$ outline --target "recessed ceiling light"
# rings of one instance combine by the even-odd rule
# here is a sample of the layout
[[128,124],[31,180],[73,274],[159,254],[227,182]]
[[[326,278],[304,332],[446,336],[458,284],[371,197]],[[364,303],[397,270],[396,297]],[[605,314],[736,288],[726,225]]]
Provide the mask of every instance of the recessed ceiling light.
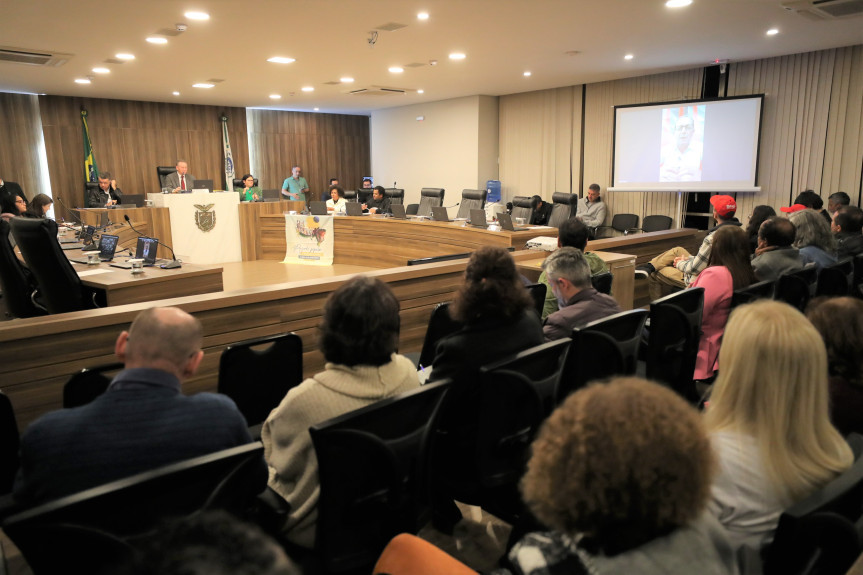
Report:
[[208,83],[197,83],[192,85],[192,87],[197,88],[209,89],[214,87],[214,84]]
[[691,5],[693,0],[667,0],[666,4],[665,2],[666,7],[673,8],[678,8],[687,6]]
[[184,13],[184,16],[192,20],[209,20],[210,17],[209,14],[201,11],[189,11]]
[[269,98],[275,100],[281,99],[281,95],[279,94],[271,94],[270,93]]
[[268,59],[267,61],[274,63],[287,64],[295,62],[295,58],[277,56]]
[[91,80],[87,78],[78,78],[73,81],[78,84],[91,84]]
[[522,76],[529,77],[533,74],[529,71],[525,71]]
[[99,74],[106,74],[110,73],[110,69],[102,67],[96,67],[92,69],[93,72]]
[[354,82],[354,78],[350,77],[342,77],[341,79],[340,77],[340,82],[345,83],[352,83]]
[[305,86],[300,89],[304,92],[310,92],[314,91],[315,88],[311,86]]
[[463,53],[456,52],[449,54],[449,58],[452,60],[462,60],[466,58],[466,55]]
[[420,12],[417,14],[417,18],[420,20],[428,20],[429,18],[429,14],[426,12]]
[[146,38],[146,41],[153,44],[160,44],[160,45],[169,43],[168,42],[166,38],[158,36],[151,36]]
[[765,33],[769,36],[775,35],[779,33],[779,30],[775,28],[771,28],[773,29],[770,29]]
[[132,54],[128,53],[119,53],[115,54],[116,59],[125,60],[134,60],[135,58],[136,57]]
[[398,73],[403,73],[404,69],[398,66],[393,66],[388,69],[390,73],[400,74]]
[[624,57],[625,60],[632,60],[634,57],[634,55],[632,54],[626,54]]
[[316,107],[312,109],[315,111],[319,111],[319,109],[320,108]]
[[422,89],[418,89],[417,92],[419,94],[423,94],[424,92],[424,90]]
[[174,91],[171,93],[175,96],[179,96],[180,94],[180,92],[178,91]]

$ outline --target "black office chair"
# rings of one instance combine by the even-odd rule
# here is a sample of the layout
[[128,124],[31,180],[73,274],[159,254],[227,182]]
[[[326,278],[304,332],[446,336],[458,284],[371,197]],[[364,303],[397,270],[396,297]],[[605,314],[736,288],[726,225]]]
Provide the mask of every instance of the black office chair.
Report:
[[19,465],[19,433],[13,407],[7,395],[0,390],[0,496],[11,492]]
[[740,305],[753,302],[758,299],[772,299],[775,288],[775,280],[767,280],[755,283],[745,288],[734,290],[732,297],[731,306],[732,309]]
[[[89,200],[91,192],[95,192],[95,191],[100,189],[98,182],[85,182],[84,196],[82,206],[89,207]],[[103,205],[99,207],[104,207]]]
[[289,390],[302,382],[303,374],[302,339],[294,332],[258,338],[230,345],[222,353],[220,358],[217,391],[231,398],[245,418],[249,427],[254,427],[263,423],[271,411],[279,405]]
[[45,307],[37,303],[37,287],[30,273],[21,263],[15,254],[8,237],[11,229],[9,224],[6,220],[0,219],[0,292],[2,292],[7,312],[11,316],[15,318],[22,318],[33,317],[47,314]]
[[406,215],[416,215],[418,214],[419,204],[408,204],[406,207]]
[[136,544],[154,531],[165,518],[190,515],[202,509],[224,509],[242,515],[254,499],[266,487],[266,474],[262,459],[263,447],[261,443],[252,443],[169,465],[67,496],[18,513],[5,519],[2,525],[3,530],[19,549],[35,573],[110,573],[135,555]]
[[[243,180],[238,178],[232,178],[233,186],[233,190],[238,191],[243,190],[245,185]],[[258,186],[259,182],[257,178],[254,178],[253,186]]]
[[62,250],[57,238],[57,223],[49,219],[15,218],[11,220],[12,233],[29,268],[35,278],[45,305],[50,313],[63,313],[97,307],[95,293],[84,287],[77,273]]
[[[343,196],[346,201],[351,202],[356,202],[358,197],[358,190],[344,190],[344,194]],[[329,197],[326,199],[330,199]]]
[[[863,459],[858,454],[853,465],[825,486],[785,511],[780,517],[773,541],[764,553],[764,575],[845,574],[862,551],[857,527],[863,518]],[[852,434],[848,439],[849,443],[858,447],[863,439],[860,435]]]
[[591,277],[591,281],[592,285],[598,292],[610,295],[612,290],[612,286],[614,277],[612,272],[604,272]]
[[822,268],[818,275],[815,296],[845,296],[851,294],[854,283],[854,259],[847,258],[836,263]]
[[671,217],[663,215],[649,215],[644,218],[641,228],[634,228],[646,233],[666,230],[670,229],[673,223],[673,219]]
[[535,308],[541,318],[547,293],[547,288],[545,284],[541,283],[536,283],[534,284],[530,284],[526,286],[534,303]]
[[385,188],[385,196],[390,198],[391,204],[404,204],[404,189],[392,188]]
[[431,215],[431,207],[440,207],[443,205],[443,201],[445,190],[442,188],[422,188],[420,202],[418,208],[417,215],[427,217]]
[[863,254],[858,254],[853,258],[854,266],[854,273],[851,293],[854,297],[863,298]]
[[471,209],[483,209],[485,206],[488,193],[488,190],[480,190],[464,189],[462,195],[456,218],[469,218]]
[[627,235],[632,231],[638,229],[639,217],[635,214],[615,214],[612,219],[611,226],[599,226],[592,228],[593,236],[598,239],[604,230],[613,230],[619,232],[623,235]]
[[800,270],[781,275],[776,281],[774,293],[774,299],[788,303],[802,312],[805,308],[809,301],[814,295],[817,284],[818,271],[814,264],[810,264]]
[[532,197],[520,196],[514,196],[512,200],[513,207],[511,215],[513,222],[515,222],[517,218],[525,218],[525,223],[529,223],[531,221],[533,214]]
[[377,402],[372,405],[312,426],[309,430],[316,452],[320,485],[316,531],[316,554],[329,574],[367,567],[366,574],[391,538],[402,532],[417,533],[432,515],[428,465],[431,424],[451,383],[446,380],[425,385],[419,389]]
[[[177,171],[176,167],[172,166],[157,166],[157,175],[160,189],[167,187],[165,180],[167,176]],[[242,182],[239,186],[242,187]]]
[[558,192],[552,193],[552,212],[549,220],[548,225],[559,229],[563,223],[572,217],[574,208],[577,202],[578,198],[577,194],[570,194]]
[[417,365],[426,367],[431,365],[435,357],[437,344],[442,338],[460,329],[464,326],[450,317],[448,310],[450,302],[444,302],[436,305],[431,313],[422,348]]
[[646,361],[646,375],[648,379],[665,383],[693,404],[697,404],[700,398],[694,386],[693,377],[701,334],[704,298],[704,288],[689,288],[654,301],[650,303],[650,325]]
[[641,341],[643,329],[648,316],[648,310],[637,309],[622,312],[594,322],[573,330],[571,347],[558,390],[558,403],[562,402],[569,394],[583,387],[590,382],[618,375],[631,375],[636,373],[638,352]]
[[71,377],[63,387],[63,408],[72,408],[88,404],[106,391],[110,384],[114,375],[125,367],[123,363],[113,363],[90,368],[85,368]]

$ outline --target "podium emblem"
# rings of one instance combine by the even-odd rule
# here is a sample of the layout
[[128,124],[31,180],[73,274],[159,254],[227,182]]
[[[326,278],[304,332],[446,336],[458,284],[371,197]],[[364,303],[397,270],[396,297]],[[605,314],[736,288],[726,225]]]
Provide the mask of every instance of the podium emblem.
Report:
[[210,204],[204,205],[198,204],[194,204],[194,207],[198,209],[195,213],[195,222],[198,228],[199,229],[204,232],[208,232],[215,228],[216,220],[216,213],[211,210],[215,204]]

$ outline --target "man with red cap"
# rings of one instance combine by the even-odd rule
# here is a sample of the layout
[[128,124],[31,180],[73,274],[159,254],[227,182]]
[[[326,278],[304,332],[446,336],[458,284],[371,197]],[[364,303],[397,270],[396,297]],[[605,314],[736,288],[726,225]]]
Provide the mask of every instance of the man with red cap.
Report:
[[737,205],[735,199],[727,195],[715,195],[710,198],[710,202],[713,208],[713,217],[717,225],[710,230],[704,239],[697,253],[693,256],[685,249],[681,247],[675,247],[656,257],[649,263],[638,266],[635,271],[635,275],[649,279],[649,288],[651,300],[658,299],[668,293],[667,289],[663,293],[663,287],[670,288],[672,292],[688,287],[691,282],[701,271],[707,267],[713,240],[713,233],[724,225],[741,226],[735,215]]

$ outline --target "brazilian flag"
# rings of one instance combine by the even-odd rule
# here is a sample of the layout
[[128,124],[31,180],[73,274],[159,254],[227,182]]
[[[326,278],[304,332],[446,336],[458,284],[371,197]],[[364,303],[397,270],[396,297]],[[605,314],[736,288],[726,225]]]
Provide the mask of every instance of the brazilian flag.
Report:
[[84,154],[85,181],[90,182],[97,182],[98,171],[90,137],[86,118],[88,114],[86,110],[81,110],[82,129]]

